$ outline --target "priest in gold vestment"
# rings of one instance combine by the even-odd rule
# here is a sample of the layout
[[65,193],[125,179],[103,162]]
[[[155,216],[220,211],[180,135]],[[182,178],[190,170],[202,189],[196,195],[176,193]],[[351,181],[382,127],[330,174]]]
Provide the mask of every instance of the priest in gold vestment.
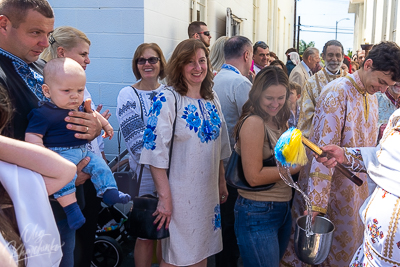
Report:
[[330,40],[323,46],[322,56],[326,66],[309,78],[303,87],[299,107],[300,105],[300,113],[297,128],[302,131],[304,136],[309,137],[312,125],[316,104],[323,88],[329,83],[335,79],[345,75],[341,69],[341,67],[344,57],[342,44],[336,40]]
[[[395,62],[400,62],[400,47],[392,42],[383,42],[374,46],[361,69],[354,73],[333,81],[324,88],[315,109],[315,116],[310,134],[310,140],[321,146],[335,144],[342,147],[366,147],[375,146],[377,137],[378,103],[376,98],[373,94],[379,91],[384,92],[389,85],[394,85],[395,81],[400,80],[400,66]],[[358,214],[359,209],[368,195],[368,188],[366,174],[356,173],[365,183],[359,187],[338,172],[327,168],[322,164],[317,162],[310,153],[309,162],[301,171],[298,183],[300,187],[310,197],[314,217],[320,215],[325,216],[333,222],[336,228],[333,238],[332,246],[328,257],[320,266],[344,267],[348,266],[354,254],[363,241],[363,225]],[[295,256],[293,242],[294,227],[288,248],[281,262],[281,266],[307,266]],[[293,203],[293,228],[297,218],[304,214],[305,206],[303,198],[296,192]]]

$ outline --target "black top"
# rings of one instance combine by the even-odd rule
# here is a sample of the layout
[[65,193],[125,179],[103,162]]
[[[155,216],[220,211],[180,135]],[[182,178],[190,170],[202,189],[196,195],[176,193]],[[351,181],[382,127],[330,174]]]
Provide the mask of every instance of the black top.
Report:
[[[38,107],[38,99],[35,94],[31,91],[21,77],[16,71],[11,59],[0,53],[0,82],[8,92],[14,110],[13,117],[9,125],[3,130],[3,135],[20,140],[24,140],[25,135],[25,131],[28,125],[28,115],[31,110]],[[28,65],[29,67],[41,75],[45,63],[42,59]]]
[[39,134],[43,136],[43,143],[45,147],[71,147],[83,145],[87,144],[89,142],[85,139],[77,139],[74,135],[77,131],[73,131],[66,128],[67,122],[64,120],[70,110],[68,109],[64,109],[57,107],[54,103],[42,101],[39,108],[34,109],[30,112],[28,116],[29,122],[26,132],[31,133]]

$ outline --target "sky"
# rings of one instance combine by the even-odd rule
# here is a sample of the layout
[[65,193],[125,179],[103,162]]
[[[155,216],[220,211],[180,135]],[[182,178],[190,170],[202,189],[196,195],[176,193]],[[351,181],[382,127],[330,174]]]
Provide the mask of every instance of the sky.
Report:
[[[338,33],[337,38],[342,44],[346,54],[348,49],[353,49],[354,13],[348,13],[349,0],[298,0],[297,5],[297,15],[300,16],[300,24],[302,25],[300,33],[300,40],[304,40],[307,44],[311,41],[315,41],[315,47],[319,49],[321,53],[325,43],[330,40],[335,39],[335,32],[336,22],[342,19],[349,18],[349,20],[343,20],[338,23]],[[329,32],[331,33],[313,32],[309,31],[320,31]],[[349,34],[342,34],[341,32],[351,33]]]

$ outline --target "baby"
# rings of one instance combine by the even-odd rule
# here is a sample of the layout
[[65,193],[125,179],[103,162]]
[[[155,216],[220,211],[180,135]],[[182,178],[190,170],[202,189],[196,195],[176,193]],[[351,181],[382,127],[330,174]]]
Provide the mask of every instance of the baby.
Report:
[[[74,138],[76,132],[66,128],[67,123],[64,119],[71,110],[78,110],[83,111],[82,107],[86,80],[85,70],[74,60],[67,58],[58,58],[49,61],[44,68],[44,82],[42,89],[45,96],[50,99],[50,102],[42,102],[40,107],[31,111],[28,116],[29,122],[25,137],[25,141],[49,148],[75,164],[79,162],[86,156],[90,157],[90,161],[83,171],[91,175],[91,179],[95,187],[98,197],[103,197],[103,201],[108,205],[112,205],[116,203],[127,203],[132,197],[117,190],[117,186],[111,171],[105,162],[102,158],[87,150],[87,140]],[[85,219],[76,201],[75,190],[75,186],[76,174],[74,179],[59,191],[54,194],[54,196],[63,208],[67,216],[68,225],[72,229],[78,229],[84,224]],[[106,119],[96,112],[99,120],[105,132],[103,136],[104,138],[113,136],[113,129]]]

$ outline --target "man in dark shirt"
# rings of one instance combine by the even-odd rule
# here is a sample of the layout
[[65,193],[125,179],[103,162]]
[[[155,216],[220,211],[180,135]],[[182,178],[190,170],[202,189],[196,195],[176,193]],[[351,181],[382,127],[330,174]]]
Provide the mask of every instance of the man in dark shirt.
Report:
[[[38,108],[38,100],[46,100],[41,90],[43,79],[42,72],[44,65],[43,61],[38,60],[40,53],[49,45],[48,38],[54,27],[54,16],[52,8],[46,0],[1,0],[0,5],[0,82],[6,89],[11,100],[14,111],[12,120],[1,134],[23,141],[26,128],[28,124],[27,116],[33,108]],[[68,123],[66,128],[80,132],[75,135],[78,139],[92,140],[100,134],[101,124],[93,113],[71,111],[65,119]],[[57,201],[51,201],[54,214],[59,228],[61,239],[66,244],[62,247],[64,255],[60,266],[73,266],[73,252],[75,240],[75,231],[70,232],[65,218],[65,214]],[[80,171],[87,165],[89,159],[85,158],[78,165],[78,177],[75,185],[83,184],[90,176]],[[82,191],[77,189],[77,197],[82,196]],[[65,225],[60,225],[65,222]]]

